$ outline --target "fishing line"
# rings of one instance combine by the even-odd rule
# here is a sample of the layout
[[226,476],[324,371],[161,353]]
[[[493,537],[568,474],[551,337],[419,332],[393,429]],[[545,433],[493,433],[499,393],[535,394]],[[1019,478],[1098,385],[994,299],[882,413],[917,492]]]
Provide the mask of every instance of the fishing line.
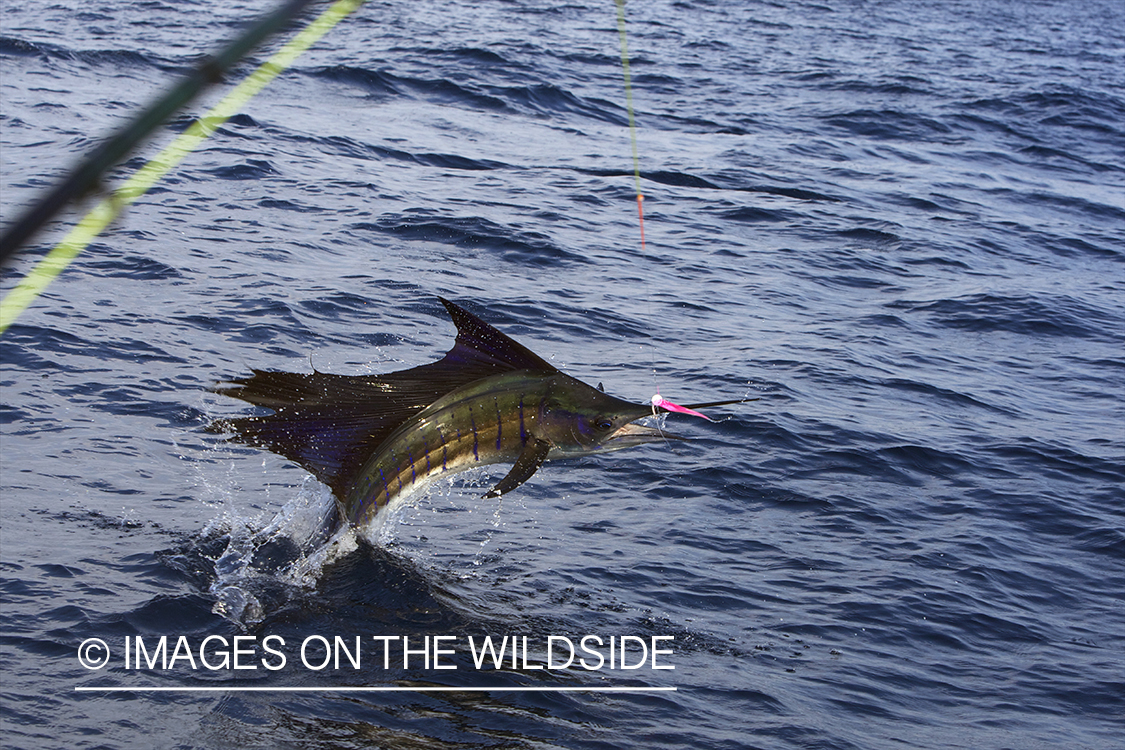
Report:
[[[625,9],[627,0],[616,0],[617,12],[617,24],[619,33],[627,112],[632,152],[640,234],[640,245],[643,259],[646,253],[643,204],[644,198],[641,187],[641,178],[639,166],[639,153],[634,111],[630,70]],[[655,342],[650,340],[651,367],[655,389],[655,393],[651,398],[653,416],[657,417],[663,412],[677,412],[715,421],[690,406],[698,408],[736,403],[736,401],[728,401],[682,406],[660,396],[655,361]],[[649,312],[648,318],[652,321],[652,296],[650,291],[646,296]],[[659,420],[656,428],[662,430],[662,425]],[[651,284],[646,280],[646,288],[651,289]]]
[[[644,198],[641,186],[641,179],[639,165],[639,151],[633,101],[630,69],[625,8],[627,0],[616,0],[617,12],[617,22],[621,52],[621,60],[624,83],[627,115],[631,144],[640,236],[640,247],[643,260],[646,252],[643,205]],[[650,338],[650,363],[654,385],[658,393],[659,389],[656,385],[655,344]],[[648,309],[648,319],[652,321],[652,295],[650,290],[645,296]],[[646,288],[651,289],[651,285],[645,280]],[[658,415],[654,405],[653,414]]]
[[[336,0],[278,51],[262,64],[168,146],[107,197],[99,201],[79,222],[0,302],[0,335],[4,332],[46,288],[125,208],[143,195],[267,85],[338,23],[362,5],[365,0]],[[151,110],[144,113],[139,120],[151,117]],[[243,36],[232,47],[244,42]]]
[[632,151],[635,184],[640,232],[640,238],[642,253],[645,249],[645,242],[643,204],[644,198],[641,187],[639,164],[639,154],[633,104],[627,35],[625,10],[626,0],[616,0],[617,10],[617,21],[621,50],[621,58],[624,80],[627,113]]

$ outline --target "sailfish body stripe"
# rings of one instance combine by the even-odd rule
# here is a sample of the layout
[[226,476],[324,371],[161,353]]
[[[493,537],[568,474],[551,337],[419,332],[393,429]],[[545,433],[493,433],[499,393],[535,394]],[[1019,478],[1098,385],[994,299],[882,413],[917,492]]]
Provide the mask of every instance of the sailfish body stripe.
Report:
[[498,398],[495,399],[497,423],[496,450],[499,451],[502,449],[502,417]]
[[521,394],[518,404],[519,431],[521,446],[527,443],[527,435],[524,417],[524,400]]
[[475,462],[480,460],[479,453],[479,437],[475,421],[475,416],[472,411],[472,407],[470,404],[469,409],[470,423],[473,436],[473,454]]

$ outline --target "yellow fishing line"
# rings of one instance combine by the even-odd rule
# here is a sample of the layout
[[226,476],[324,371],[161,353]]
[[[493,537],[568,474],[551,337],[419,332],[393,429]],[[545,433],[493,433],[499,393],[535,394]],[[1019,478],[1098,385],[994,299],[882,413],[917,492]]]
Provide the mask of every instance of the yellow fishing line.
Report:
[[638,147],[637,142],[631,84],[631,79],[627,38],[625,8],[626,0],[616,0],[617,8],[617,20],[621,50],[621,57],[624,79],[628,120],[632,147],[632,154],[634,166],[634,172],[637,194],[641,194]]
[[640,232],[641,247],[643,252],[645,246],[643,203],[644,198],[641,188],[639,164],[639,157],[632,94],[627,37],[625,8],[626,0],[616,0],[617,10],[617,19],[620,41],[628,120],[632,150]]
[[210,135],[340,21],[362,5],[365,0],[337,0],[291,40],[239,84],[208,112],[125,182],[108,197],[101,200],[0,302],[0,335],[4,332],[18,317],[96,236],[130,204],[147,192],[155,183],[175,167]]

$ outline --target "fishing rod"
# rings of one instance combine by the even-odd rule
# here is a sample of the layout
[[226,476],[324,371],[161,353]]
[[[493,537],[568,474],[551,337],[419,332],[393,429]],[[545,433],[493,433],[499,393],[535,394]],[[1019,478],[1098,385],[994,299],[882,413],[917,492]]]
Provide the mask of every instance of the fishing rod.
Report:
[[[148,191],[153,185],[337,23],[359,7],[365,0],[337,0],[218,103],[117,189],[101,201],[0,302],[0,333],[4,332],[49,284],[126,206]],[[7,264],[23,245],[66,204],[96,189],[102,174],[122,160],[136,145],[207,87],[221,81],[224,74],[267,38],[283,28],[315,0],[289,0],[198,67],[111,138],[95,149],[68,177],[38,201],[0,237],[0,265]]]
[[247,54],[308,6],[313,0],[290,0],[262,19],[212,57],[205,60],[174,86],[118,132],[94,149],[69,175],[35,203],[0,236],[0,264],[7,263],[24,244],[66,204],[94,190],[102,174],[120,161],[140,142],[206,88],[222,80],[225,73]]

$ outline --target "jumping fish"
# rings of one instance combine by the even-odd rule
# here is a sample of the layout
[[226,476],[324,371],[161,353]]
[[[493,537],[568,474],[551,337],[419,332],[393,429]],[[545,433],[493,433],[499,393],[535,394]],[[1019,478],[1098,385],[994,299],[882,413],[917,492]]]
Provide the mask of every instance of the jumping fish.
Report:
[[[267,415],[218,420],[207,428],[214,432],[234,432],[232,439],[271,450],[299,464],[328,486],[335,497],[338,520],[362,528],[385,508],[440,477],[487,464],[513,462],[510,471],[484,497],[500,497],[527,481],[547,459],[591,455],[679,437],[634,422],[655,412],[659,404],[634,404],[614,397],[565,374],[517,342],[458,305],[439,297],[458,329],[454,347],[438,362],[386,374],[348,376],[317,372],[309,374],[254,370],[251,377],[233,380],[213,390],[274,411]],[[700,408],[737,403],[734,399],[679,408]]]

